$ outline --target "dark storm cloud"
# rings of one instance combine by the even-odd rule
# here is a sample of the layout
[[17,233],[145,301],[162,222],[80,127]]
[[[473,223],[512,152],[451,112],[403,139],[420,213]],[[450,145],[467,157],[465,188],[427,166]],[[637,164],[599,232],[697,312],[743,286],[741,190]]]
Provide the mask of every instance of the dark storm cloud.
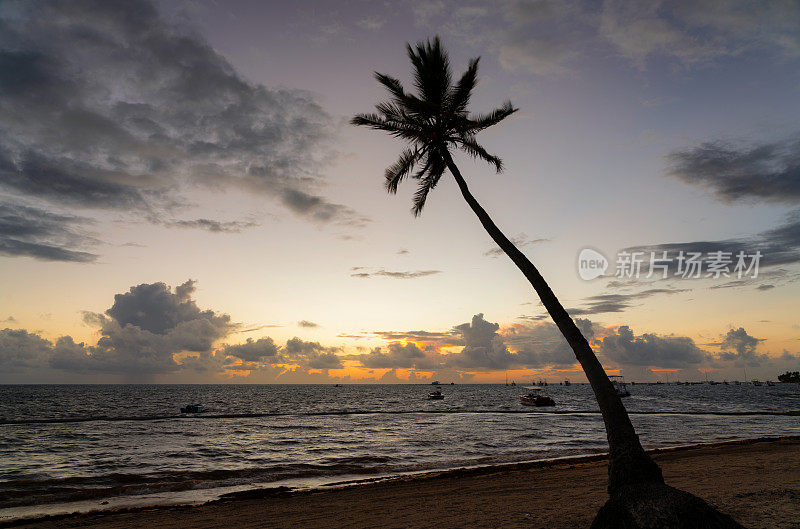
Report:
[[75,249],[96,244],[96,240],[80,231],[81,227],[88,223],[87,219],[71,215],[62,215],[37,208],[0,200],[0,254],[10,256],[26,256],[44,260],[76,262],[92,262],[99,256],[90,252],[80,251]]
[[665,368],[684,368],[689,366],[701,364],[709,358],[708,353],[699,348],[691,338],[675,336],[661,336],[654,334],[646,333],[640,336],[635,336],[629,326],[621,326],[616,331],[604,337],[599,352],[608,358],[620,364],[632,366],[645,366]]
[[740,201],[750,202],[757,201],[778,202],[794,204],[800,203],[800,134],[782,141],[748,146],[737,146],[721,142],[708,142],[691,149],[671,153],[668,158],[671,165],[670,174],[689,184],[696,185],[709,189],[722,201],[730,203]]
[[[83,0],[64,2],[31,0],[0,3],[0,188],[60,205],[121,211],[155,220],[182,203],[181,190],[192,183],[213,188],[238,187],[272,196],[296,214],[316,222],[362,226],[366,220],[348,207],[332,203],[318,194],[320,161],[327,155],[333,121],[309,95],[297,90],[268,88],[248,82],[198,34],[167,22],[150,2]],[[205,219],[177,223],[214,231],[235,231],[246,226]],[[10,245],[8,251],[36,255],[36,250],[22,244]],[[69,258],[63,253],[50,258]]]
[[401,271],[388,271],[384,269],[380,269],[376,271],[368,272],[361,272],[355,270],[363,270],[363,267],[354,267],[350,277],[362,278],[387,277],[397,279],[412,279],[434,275],[442,273],[442,271],[438,270]]

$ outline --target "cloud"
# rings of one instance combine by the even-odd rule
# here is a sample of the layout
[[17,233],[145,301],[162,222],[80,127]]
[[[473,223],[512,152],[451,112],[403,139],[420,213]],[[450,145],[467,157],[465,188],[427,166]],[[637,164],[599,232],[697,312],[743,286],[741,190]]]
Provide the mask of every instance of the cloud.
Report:
[[420,349],[417,344],[413,343],[391,342],[385,347],[377,347],[370,351],[370,353],[361,355],[354,355],[352,358],[359,360],[362,366],[368,368],[410,368],[420,370],[426,370],[434,368],[437,365],[433,358]]
[[671,295],[688,291],[690,289],[662,288],[654,288],[632,293],[606,294],[601,294],[585,298],[585,303],[584,307],[578,308],[571,308],[567,311],[573,316],[615,312],[623,312],[632,306],[637,301],[661,294]]
[[229,356],[233,356],[247,362],[263,362],[267,360],[278,360],[278,348],[271,338],[268,337],[255,340],[248,338],[246,342],[242,344],[232,345],[226,345],[224,348],[224,353]]
[[42,367],[43,360],[52,348],[50,342],[35,334],[29,333],[25,330],[14,330],[6,328],[0,331],[0,365],[3,371],[9,373],[15,373],[30,369]]
[[469,45],[494,50],[503,68],[551,77],[572,73],[579,61],[595,58],[600,60],[615,52],[635,68],[645,69],[649,61],[665,58],[681,68],[703,67],[725,58],[760,53],[774,59],[791,59],[800,56],[800,7],[796,2],[786,1],[771,2],[767,5],[749,0],[727,0],[700,2],[689,0],[646,0],[637,2],[611,0],[595,3],[572,0],[509,0],[496,9],[487,10],[481,2],[416,2],[412,6],[417,24],[461,40]]
[[454,331],[460,334],[465,345],[461,352],[449,355],[447,359],[448,365],[458,368],[483,369],[505,369],[514,364],[514,357],[504,343],[502,337],[498,334],[499,324],[486,321],[483,314],[478,314],[473,317],[471,322],[462,324],[454,327]]
[[[318,192],[323,183],[318,170],[331,153],[332,120],[309,94],[299,90],[270,88],[248,82],[195,31],[169,23],[150,2],[83,0],[68,2],[35,0],[0,3],[0,189],[62,206],[124,213],[157,221],[184,203],[185,189],[198,186],[211,190],[237,188],[275,198],[294,214],[315,222],[362,226],[367,220],[348,207],[330,202]],[[22,243],[4,245],[9,253],[73,260],[92,260],[90,255],[63,253],[49,253]],[[198,218],[184,225],[233,232],[244,226]]]
[[[704,263],[704,275],[707,270],[706,265],[711,255],[717,252],[728,252],[732,260],[729,270],[732,278],[738,276],[733,272],[737,264],[739,252],[745,252],[745,267],[753,263],[752,256],[759,252],[763,256],[758,260],[759,277],[761,268],[792,264],[800,262],[800,210],[789,214],[783,224],[755,235],[745,237],[712,241],[700,241],[659,244],[655,245],[625,248],[625,252],[641,252],[648,264],[651,252],[655,252],[657,260],[666,251],[672,260],[669,264],[669,272],[673,277],[677,272],[678,262],[677,258],[682,251],[687,258],[692,253],[700,253],[699,261]],[[742,278],[753,277],[755,269],[748,273],[744,273]]]
[[397,279],[413,279],[442,273],[442,271],[438,270],[399,271],[388,271],[384,269],[380,269],[372,272],[363,272],[357,271],[365,269],[362,267],[355,267],[352,269],[351,277],[361,278],[386,277]]
[[218,314],[210,310],[201,310],[191,298],[195,290],[195,283],[190,280],[175,288],[175,293],[164,283],[141,284],[130,288],[128,292],[115,295],[113,305],[103,314],[87,312],[83,315],[86,323],[100,326],[100,338],[95,346],[75,343],[71,337],[62,337],[56,342],[50,364],[54,368],[78,372],[98,372],[136,374],[156,374],[177,371],[180,367],[173,357],[178,352],[211,353],[213,343],[228,335],[235,327],[227,314]]
[[800,133],[777,142],[748,145],[735,145],[719,141],[707,142],[693,148],[673,152],[667,157],[671,167],[669,174],[687,183],[710,189],[719,200],[727,203],[764,201],[794,204],[800,203]]
[[335,369],[343,367],[342,361],[336,353],[339,348],[322,346],[319,342],[308,342],[296,337],[287,341],[283,351],[288,361],[297,363],[306,368],[315,369]]
[[298,327],[309,328],[316,328],[320,326],[316,323],[311,321],[306,320],[302,320],[297,323]]
[[653,0],[638,2],[627,2],[623,0],[606,0],[603,5],[599,31],[601,37],[615,46],[621,55],[640,68],[644,68],[646,62],[650,57],[661,56],[668,57],[687,67],[705,64],[724,57],[740,55],[748,51],[765,51],[787,57],[797,57],[800,53],[800,7],[794,2],[774,2],[767,5],[746,0],[695,2],[688,0],[671,1]]
[[709,354],[698,347],[691,338],[676,336],[660,336],[656,334],[646,333],[636,337],[629,326],[620,326],[616,331],[602,338],[602,343],[599,352],[611,360],[620,364],[632,366],[644,366],[664,368],[682,368],[699,365],[708,359]]
[[[511,237],[510,240],[513,244],[519,248],[550,241],[550,239],[540,238],[529,240],[525,234],[521,234],[515,237]],[[505,252],[500,247],[494,247],[484,252],[483,255],[493,257],[504,255]]]
[[762,340],[749,335],[744,328],[740,327],[737,329],[730,329],[725,336],[723,340],[719,345],[723,351],[719,356],[720,360],[735,361],[735,365],[759,366],[762,362],[769,361],[769,357],[764,354],[757,354],[756,349]]
[[80,229],[88,223],[88,219],[71,215],[58,214],[34,207],[0,200],[0,254],[13,257],[22,256],[51,261],[81,262],[91,262],[97,259],[97,254],[75,249],[94,245],[98,242],[94,239]]
[[165,223],[169,227],[185,228],[200,229],[214,233],[239,233],[246,229],[259,226],[258,222],[250,221],[220,221],[209,219],[202,218],[191,220],[178,220]]

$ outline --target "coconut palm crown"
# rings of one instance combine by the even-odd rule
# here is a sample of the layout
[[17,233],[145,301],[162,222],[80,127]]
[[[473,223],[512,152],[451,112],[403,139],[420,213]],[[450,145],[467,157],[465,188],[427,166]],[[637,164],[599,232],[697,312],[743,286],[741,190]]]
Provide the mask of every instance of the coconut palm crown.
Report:
[[407,93],[399,79],[375,71],[375,77],[391,94],[390,100],[376,105],[377,113],[359,114],[350,123],[386,132],[407,142],[410,146],[403,150],[398,160],[385,171],[385,186],[390,193],[396,193],[398,185],[409,176],[419,182],[413,200],[413,213],[417,217],[424,208],[429,192],[435,188],[451,161],[450,149],[455,148],[493,165],[498,173],[503,170],[502,160],[489,152],[477,142],[475,134],[500,122],[518,110],[508,101],[490,113],[471,116],[467,109],[476,84],[479,58],[470,60],[468,67],[457,83],[453,84],[448,57],[442,48],[438,36],[431,41],[406,46],[414,71],[414,83],[417,94]]

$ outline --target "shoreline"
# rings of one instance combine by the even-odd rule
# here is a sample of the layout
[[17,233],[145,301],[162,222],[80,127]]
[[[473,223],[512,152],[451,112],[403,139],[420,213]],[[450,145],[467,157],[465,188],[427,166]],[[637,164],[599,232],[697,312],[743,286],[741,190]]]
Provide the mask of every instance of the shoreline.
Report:
[[[0,527],[44,527],[83,526],[90,523],[95,527],[130,527],[118,523],[123,519],[142,517],[191,517],[193,513],[212,510],[234,510],[255,504],[288,502],[295,503],[303,499],[328,495],[352,496],[354,490],[358,496],[365,496],[377,490],[413,488],[436,489],[436,484],[442,482],[479,481],[522,474],[551,474],[570,469],[605,469],[607,452],[597,454],[570,456],[549,459],[493,465],[468,467],[332,482],[311,488],[263,487],[223,494],[217,499],[198,504],[141,506],[20,518],[0,522]],[[646,450],[657,460],[679,460],[693,457],[696,453],[739,452],[784,449],[796,457],[800,469],[800,434],[791,436],[766,437],[664,447]],[[800,499],[800,471],[795,471],[792,487],[786,489]],[[605,498],[604,482],[598,492]],[[591,492],[596,495],[598,491],[593,488]],[[134,521],[132,527],[140,522]]]

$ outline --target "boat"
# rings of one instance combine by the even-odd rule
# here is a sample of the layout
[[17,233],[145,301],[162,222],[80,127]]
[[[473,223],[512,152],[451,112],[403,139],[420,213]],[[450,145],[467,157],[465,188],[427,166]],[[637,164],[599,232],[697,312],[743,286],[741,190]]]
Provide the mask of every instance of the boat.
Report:
[[438,385],[441,383],[437,380],[435,380],[431,382],[431,385]]
[[512,381],[511,384],[511,386],[516,386],[516,382],[514,381]]
[[534,406],[538,407],[545,406],[555,406],[554,400],[549,396],[542,393],[540,387],[532,387],[525,388],[530,390],[530,392],[520,396],[520,403],[527,406]]
[[441,390],[438,389],[428,394],[428,400],[441,400],[445,397],[444,396],[441,391]]
[[530,386],[525,388],[529,390],[529,393],[520,396],[520,401],[522,405],[539,407],[546,406],[555,406],[554,400],[549,396],[543,393],[542,392],[542,388],[538,386]]
[[564,386],[571,386],[571,384],[569,380],[565,380],[564,382]]
[[616,392],[617,396],[622,397],[627,397],[631,395],[629,391],[622,375],[610,375],[608,376],[612,383]]
[[757,380],[753,380],[752,383],[753,386],[761,386],[762,384],[761,382]]
[[202,413],[204,410],[204,405],[197,403],[193,404],[190,404],[180,409],[181,413]]
[[767,382],[766,380],[766,385],[770,387],[774,387],[775,385],[776,384],[772,381],[768,380]]

